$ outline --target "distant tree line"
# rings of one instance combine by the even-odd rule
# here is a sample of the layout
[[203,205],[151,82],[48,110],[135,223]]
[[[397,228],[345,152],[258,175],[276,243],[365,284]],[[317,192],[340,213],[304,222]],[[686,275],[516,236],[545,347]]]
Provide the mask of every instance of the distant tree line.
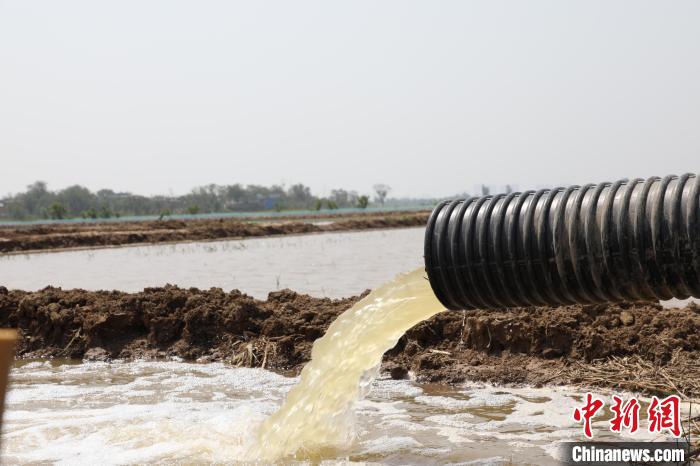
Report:
[[[371,202],[369,196],[341,189],[332,190],[329,197],[319,197],[312,194],[310,188],[302,184],[296,184],[287,188],[277,185],[271,187],[235,184],[226,186],[212,184],[195,188],[188,194],[177,196],[145,196],[105,189],[93,192],[82,186],[77,185],[56,191],[49,190],[45,182],[37,181],[27,187],[26,191],[0,199],[0,217],[8,219],[57,219],[83,217],[87,219],[110,218],[123,216],[156,215],[162,217],[174,214],[191,214],[225,212],[245,212],[271,210],[276,211],[300,209],[332,209],[352,207],[367,208]],[[374,202],[378,205],[384,205],[391,187],[376,184]]]

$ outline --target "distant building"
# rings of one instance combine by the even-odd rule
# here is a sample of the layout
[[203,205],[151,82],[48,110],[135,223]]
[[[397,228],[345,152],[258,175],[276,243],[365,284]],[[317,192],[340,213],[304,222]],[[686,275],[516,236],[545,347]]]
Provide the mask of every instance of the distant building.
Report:
[[277,195],[271,195],[264,199],[263,204],[263,209],[267,210],[271,210],[276,208],[281,198],[281,196]]

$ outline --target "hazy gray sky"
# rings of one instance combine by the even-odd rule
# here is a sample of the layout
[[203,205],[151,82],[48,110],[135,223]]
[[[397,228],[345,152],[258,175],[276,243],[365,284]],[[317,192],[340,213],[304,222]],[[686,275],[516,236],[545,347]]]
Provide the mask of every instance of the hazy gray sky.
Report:
[[0,195],[21,190],[39,178],[55,189],[78,183],[94,189],[105,187],[142,193],[183,193],[203,183],[306,183],[318,194],[339,186],[367,193],[379,181],[393,186],[392,196],[445,195],[474,188],[477,183],[535,186],[700,171],[700,2],[696,1],[376,1],[30,1],[0,1]]

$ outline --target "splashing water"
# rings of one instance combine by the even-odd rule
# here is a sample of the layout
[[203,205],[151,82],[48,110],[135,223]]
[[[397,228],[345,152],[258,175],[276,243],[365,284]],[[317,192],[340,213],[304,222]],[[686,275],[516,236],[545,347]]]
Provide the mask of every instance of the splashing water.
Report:
[[410,328],[444,309],[433,293],[422,269],[401,275],[372,292],[338,317],[330,326],[324,336],[314,343],[310,362],[302,369],[300,381],[289,393],[283,406],[261,425],[256,444],[249,456],[258,460],[273,461],[293,455],[298,459],[319,459],[330,451],[348,447],[354,438],[354,403],[364,395],[378,372],[383,354],[395,345],[399,338]]

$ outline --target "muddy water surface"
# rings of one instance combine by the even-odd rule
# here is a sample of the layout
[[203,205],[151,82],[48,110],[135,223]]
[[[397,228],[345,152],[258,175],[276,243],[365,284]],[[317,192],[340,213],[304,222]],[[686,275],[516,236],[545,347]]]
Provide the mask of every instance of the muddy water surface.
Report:
[[93,290],[114,289],[133,292],[148,286],[161,286],[167,283],[200,288],[220,287],[227,291],[236,288],[257,298],[265,298],[270,291],[286,288],[316,296],[347,297],[378,286],[393,278],[396,274],[414,269],[422,263],[423,228],[259,238],[241,240],[159,245],[0,256],[0,286],[34,291],[49,285]]
[[[260,369],[233,368],[219,363],[195,364],[179,362],[85,363],[25,361],[13,370],[14,389],[9,394],[3,437],[3,457],[6,464],[57,461],[62,464],[160,463],[200,464],[204,462],[228,463],[243,456],[255,442],[252,427],[276,410],[298,380]],[[581,394],[575,390],[560,387],[543,389],[525,388],[511,389],[473,385],[453,387],[382,379],[374,382],[368,396],[357,405],[357,440],[349,451],[328,452],[323,461],[332,464],[345,461],[393,464],[467,464],[470,460],[478,464],[555,464],[558,442],[580,437],[580,428],[572,424],[569,415]],[[605,420],[601,418],[594,423],[597,438],[605,438]]]

